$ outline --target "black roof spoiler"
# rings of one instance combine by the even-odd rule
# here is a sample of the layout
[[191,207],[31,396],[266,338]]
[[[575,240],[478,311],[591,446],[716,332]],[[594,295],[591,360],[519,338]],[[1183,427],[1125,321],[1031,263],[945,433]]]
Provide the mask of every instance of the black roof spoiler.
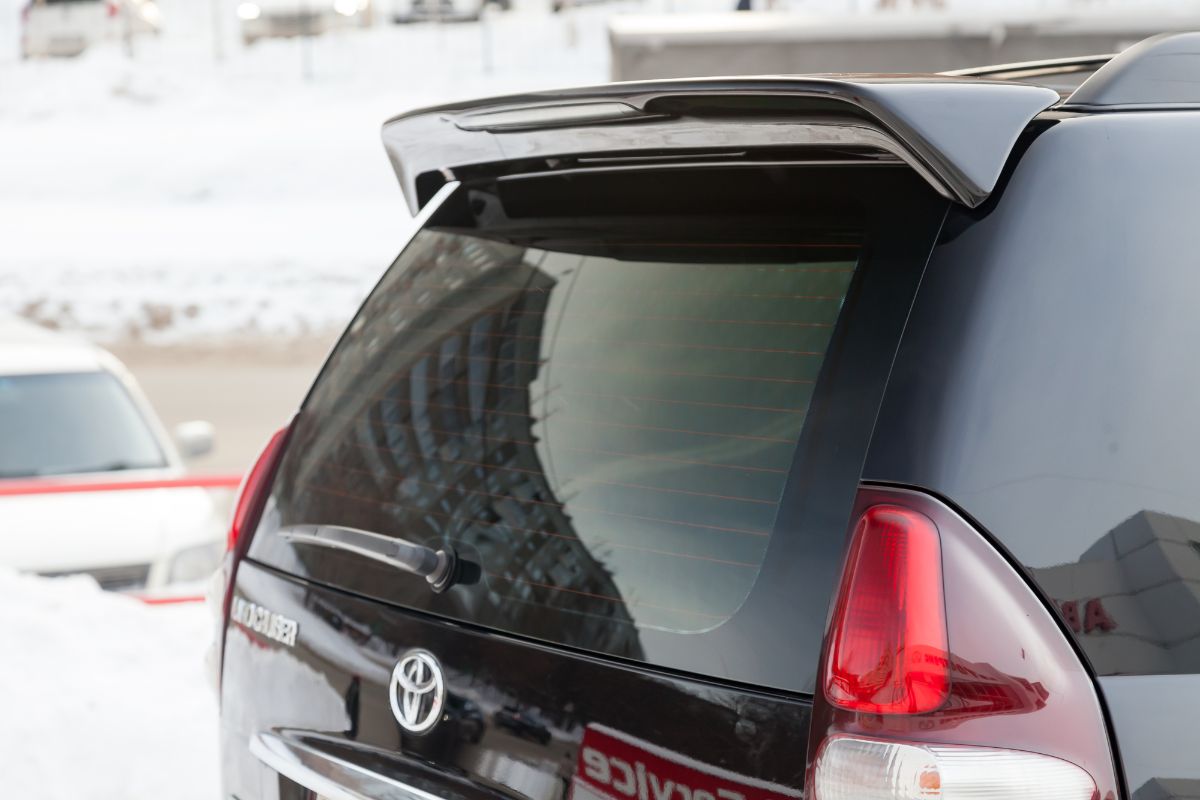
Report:
[[629,83],[519,95],[428,108],[397,116],[383,125],[383,142],[414,214],[447,182],[477,176],[527,174],[566,169],[612,168],[623,163],[693,163],[709,161],[760,160],[770,152],[772,162],[822,160],[902,161],[914,168],[943,196],[972,208],[983,202],[994,188],[1016,140],[1034,117],[1060,100],[1056,91],[1033,85],[944,76],[839,76],[687,79]]

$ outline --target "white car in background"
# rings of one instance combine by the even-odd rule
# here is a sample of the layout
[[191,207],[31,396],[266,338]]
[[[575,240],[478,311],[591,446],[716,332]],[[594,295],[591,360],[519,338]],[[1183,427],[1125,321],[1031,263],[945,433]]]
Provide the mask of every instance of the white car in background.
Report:
[[148,33],[158,33],[162,16],[155,0],[30,0],[22,10],[21,53],[24,58],[40,56],[77,56],[94,43]]
[[243,0],[237,7],[237,14],[240,21],[242,40],[248,45],[260,39],[267,38],[320,35],[335,30],[370,27],[372,20],[372,8],[370,0]]
[[223,551],[225,525],[208,489],[178,484],[185,475],[183,456],[199,456],[212,448],[213,431],[207,422],[181,424],[171,439],[129,373],[117,359],[99,347],[21,322],[0,319],[0,566],[45,575],[90,573],[102,587],[161,596],[182,585],[201,586],[218,564]]

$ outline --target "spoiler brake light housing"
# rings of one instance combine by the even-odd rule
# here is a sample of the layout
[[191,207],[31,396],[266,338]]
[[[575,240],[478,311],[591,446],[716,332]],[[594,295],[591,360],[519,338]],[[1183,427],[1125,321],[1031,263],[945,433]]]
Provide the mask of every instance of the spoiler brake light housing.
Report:
[[443,184],[477,175],[517,175],[574,168],[580,158],[626,153],[645,166],[648,158],[736,151],[753,160],[756,150],[792,151],[791,158],[804,162],[804,152],[822,148],[877,161],[880,156],[908,164],[945,197],[972,208],[983,202],[995,187],[1017,139],[1036,115],[1059,102],[1059,93],[1045,87],[953,76],[835,76],[715,78],[639,82],[511,96],[428,108],[400,115],[383,125],[384,144],[413,213],[423,207]]

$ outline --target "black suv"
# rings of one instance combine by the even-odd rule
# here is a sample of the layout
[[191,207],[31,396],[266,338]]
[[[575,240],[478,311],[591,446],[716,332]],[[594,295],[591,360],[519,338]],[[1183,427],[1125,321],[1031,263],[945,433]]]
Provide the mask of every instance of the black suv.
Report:
[[511,97],[408,113],[385,124],[383,139],[420,227],[343,335],[293,422],[273,438],[245,483],[231,532],[224,605],[221,704],[225,797],[435,800],[922,800],[1200,798],[1200,34],[1154,38],[1114,58],[1017,65],[936,76],[842,76],[664,81]]

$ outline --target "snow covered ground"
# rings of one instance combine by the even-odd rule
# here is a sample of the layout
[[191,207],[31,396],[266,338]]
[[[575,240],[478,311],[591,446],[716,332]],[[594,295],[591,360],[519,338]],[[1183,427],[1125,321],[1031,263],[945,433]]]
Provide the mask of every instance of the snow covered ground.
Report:
[[[0,0],[0,297],[0,308],[111,340],[131,337],[159,341],[207,339],[257,333],[292,335],[342,325],[402,243],[411,223],[377,135],[382,120],[404,109],[465,97],[606,80],[608,72],[606,21],[613,13],[728,10],[733,0],[622,0],[585,6],[565,15],[548,14],[549,0],[517,0],[514,12],[493,14],[485,24],[391,26],[379,18],[376,28],[302,41],[265,41],[246,49],[237,42],[233,0],[160,0],[165,28],[161,37],[139,39],[131,61],[114,45],[95,48],[78,59],[20,62],[16,56],[19,0]],[[947,0],[949,7],[1073,6],[1080,0]],[[779,0],[776,5],[814,11],[874,7],[865,0]],[[225,58],[213,58],[212,8],[223,12],[219,41]],[[1136,0],[1091,0],[1109,5]]]
[[[157,40],[140,41],[132,64],[114,47],[98,47],[76,60],[0,64],[0,218],[0,308],[87,332],[103,340],[131,336],[172,339],[259,332],[290,334],[342,324],[395,253],[409,229],[409,215],[378,139],[381,121],[401,110],[463,96],[603,80],[607,69],[603,24],[593,7],[579,17],[574,42],[563,18],[536,13],[499,15],[487,26],[494,48],[490,65],[483,62],[484,32],[479,25],[385,26],[302,42],[268,40],[248,49],[231,49],[223,63],[214,64],[206,36],[167,33]],[[304,47],[310,47],[313,80],[305,80],[301,67]]]
[[89,577],[51,579],[25,577],[0,569],[0,641],[4,642],[0,666],[0,782],[7,796],[40,800],[129,800],[167,798],[174,800],[213,800],[219,796],[216,700],[204,677],[203,655],[212,627],[206,608],[198,604],[150,607],[129,598],[102,592]]

